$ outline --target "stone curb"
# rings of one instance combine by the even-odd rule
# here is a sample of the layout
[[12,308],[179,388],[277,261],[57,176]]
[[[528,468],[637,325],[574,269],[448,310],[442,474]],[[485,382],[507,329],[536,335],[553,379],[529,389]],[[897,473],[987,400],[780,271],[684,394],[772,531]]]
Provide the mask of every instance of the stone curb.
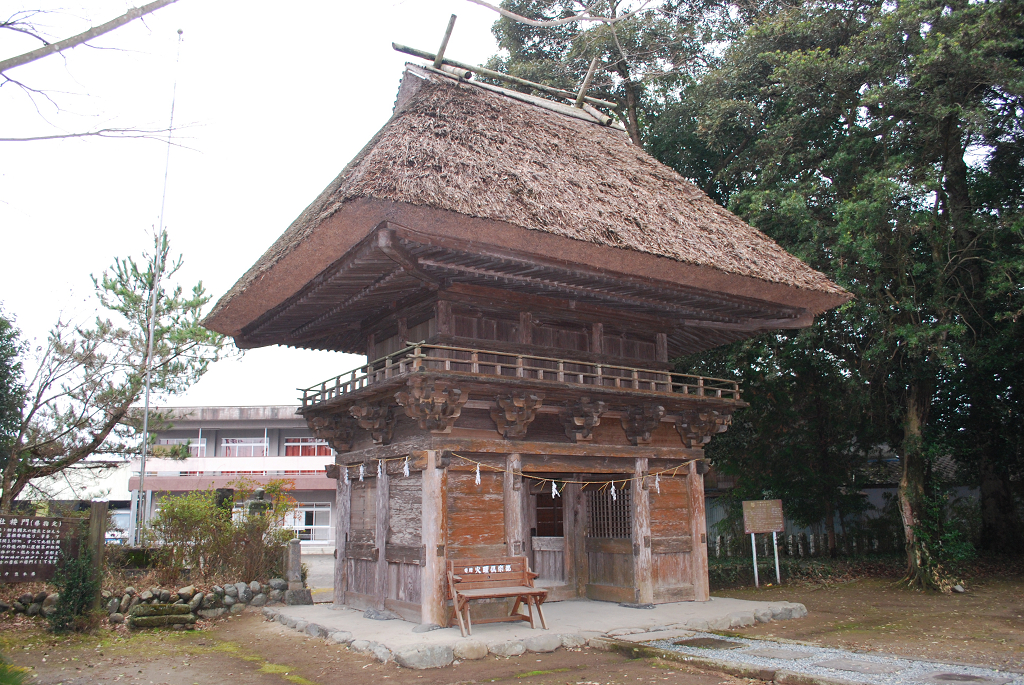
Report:
[[616,652],[632,658],[653,657],[689,664],[738,677],[773,682],[779,685],[866,685],[862,681],[858,681],[799,673],[783,669],[758,668],[732,662],[685,654],[609,638],[592,638],[588,643],[592,648]]

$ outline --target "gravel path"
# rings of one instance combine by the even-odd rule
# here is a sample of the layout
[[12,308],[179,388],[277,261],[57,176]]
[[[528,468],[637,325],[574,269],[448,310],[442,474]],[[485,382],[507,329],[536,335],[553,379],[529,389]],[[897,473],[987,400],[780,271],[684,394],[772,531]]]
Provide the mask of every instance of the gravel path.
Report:
[[[1024,685],[1024,674],[975,666],[941,663],[900,658],[874,653],[865,653],[793,643],[730,637],[698,632],[691,638],[647,641],[642,644],[681,653],[772,670],[785,670],[829,679],[874,685],[902,685],[906,684],[955,685],[962,683],[975,683],[979,685]],[[694,639],[711,641],[707,647],[682,644]]]

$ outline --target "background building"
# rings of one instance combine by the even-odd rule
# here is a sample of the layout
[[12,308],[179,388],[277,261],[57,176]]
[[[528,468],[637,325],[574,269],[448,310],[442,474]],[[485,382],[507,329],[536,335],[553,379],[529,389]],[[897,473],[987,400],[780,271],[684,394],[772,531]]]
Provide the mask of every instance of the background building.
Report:
[[[298,505],[285,525],[296,530],[306,552],[333,552],[336,482],[326,477],[325,464],[333,462],[334,452],[327,442],[314,437],[294,406],[228,407],[209,406],[164,409],[170,416],[172,428],[157,433],[157,446],[187,445],[191,456],[183,460],[162,458],[158,447],[147,459],[144,483],[147,522],[158,509],[161,496],[197,490],[232,487],[241,479],[262,485],[276,479],[289,479],[294,485],[293,495]],[[134,504],[140,485],[140,459],[131,460],[129,486]],[[132,504],[132,524],[136,514]]]

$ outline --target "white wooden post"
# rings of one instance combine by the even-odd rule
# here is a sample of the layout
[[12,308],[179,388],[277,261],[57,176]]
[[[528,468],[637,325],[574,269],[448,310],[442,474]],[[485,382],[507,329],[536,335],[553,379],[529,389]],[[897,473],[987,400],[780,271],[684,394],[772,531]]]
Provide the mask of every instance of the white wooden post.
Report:
[[751,539],[753,562],[753,567],[755,583],[755,587],[759,587],[759,581],[757,564],[756,545],[756,541],[755,534],[751,532]]

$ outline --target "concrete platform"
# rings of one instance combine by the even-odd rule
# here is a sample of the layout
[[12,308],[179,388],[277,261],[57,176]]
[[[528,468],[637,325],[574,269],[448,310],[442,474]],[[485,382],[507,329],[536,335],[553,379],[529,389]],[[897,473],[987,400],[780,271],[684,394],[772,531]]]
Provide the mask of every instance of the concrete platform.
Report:
[[725,598],[713,598],[707,602],[686,602],[656,605],[653,609],[628,608],[611,603],[582,600],[556,602],[543,605],[549,630],[531,629],[526,622],[481,624],[473,627],[473,635],[463,638],[458,627],[416,632],[425,628],[402,620],[377,620],[365,618],[362,611],[325,605],[263,608],[264,616],[305,633],[347,644],[354,650],[373,655],[381,661],[396,661],[403,666],[413,668],[445,667],[455,659],[484,658],[488,653],[500,656],[514,656],[528,651],[549,652],[562,647],[582,647],[591,639],[612,638],[640,642],[689,635],[690,631],[723,630],[765,622],[803,617],[807,611],[802,604],[786,602],[762,602]]

